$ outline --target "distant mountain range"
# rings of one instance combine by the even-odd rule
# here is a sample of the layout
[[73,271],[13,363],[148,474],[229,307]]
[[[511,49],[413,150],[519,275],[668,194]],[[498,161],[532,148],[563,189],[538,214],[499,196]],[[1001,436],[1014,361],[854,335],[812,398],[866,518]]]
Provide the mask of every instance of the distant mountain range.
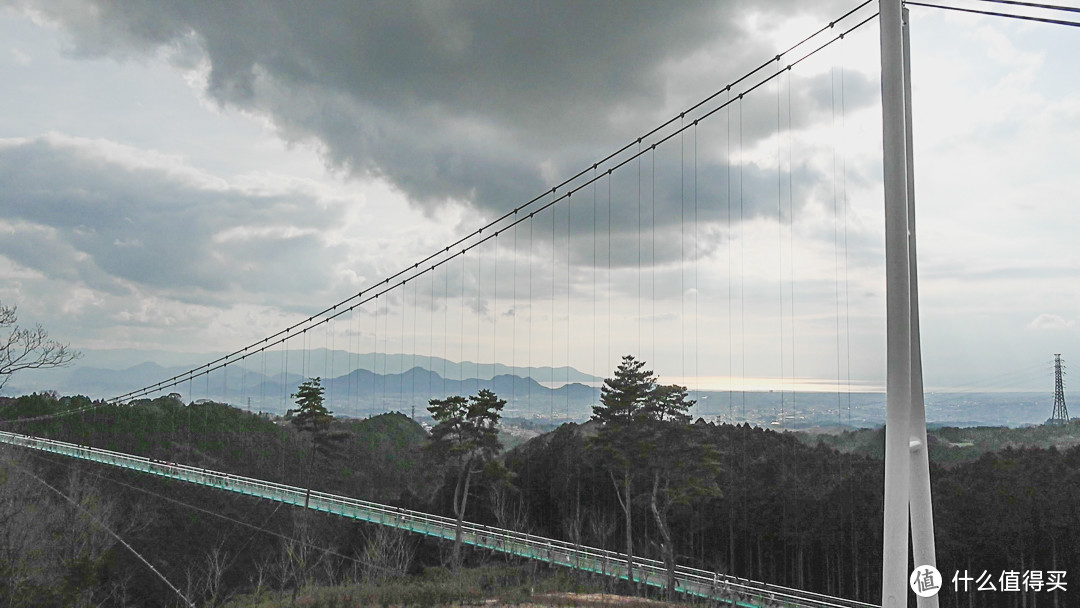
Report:
[[[408,355],[361,354],[316,349],[290,353],[276,352],[258,355],[163,391],[179,393],[185,401],[208,399],[280,414],[294,405],[290,395],[306,377],[321,376],[328,407],[340,415],[363,416],[396,410],[410,413],[414,409],[424,415],[429,399],[459,394],[468,395],[488,388],[508,401],[507,413],[524,414],[534,410],[538,414],[576,417],[588,413],[599,397],[599,389],[580,382],[599,384],[600,379],[571,368],[516,368],[518,374],[492,372],[509,371],[510,366],[454,362],[439,358],[415,357],[423,366],[400,369],[414,358]],[[96,398],[109,398],[176,376],[192,369],[193,365],[164,366],[146,361],[118,369],[78,365],[71,368],[21,374],[3,391],[11,396],[44,390],[55,390],[62,394],[81,394]],[[127,355],[104,350],[104,356],[90,352],[86,358],[114,366],[128,359]],[[376,373],[364,365],[374,367],[387,373]],[[467,375],[470,368],[481,375]],[[550,388],[541,382],[560,385]],[[211,354],[205,360],[218,358]]]
[[[544,384],[558,384],[572,382],[599,382],[603,379],[567,366],[556,367],[538,366],[531,367],[449,360],[440,357],[394,353],[354,353],[338,349],[313,348],[306,351],[294,348],[288,351],[274,350],[252,355],[237,364],[252,370],[272,372],[308,370],[307,376],[335,377],[347,374],[355,369],[364,369],[383,374],[397,374],[418,367],[439,373],[443,378],[459,380],[474,378],[491,379],[499,375],[515,375],[532,378]],[[180,353],[117,349],[113,350],[87,350],[80,364],[84,366],[118,370],[127,369],[145,362],[153,362],[165,367],[183,367],[187,369],[221,358],[228,353]]]
[[[362,417],[394,410],[425,417],[428,400],[457,394],[470,395],[485,387],[508,401],[505,415],[585,420],[598,400],[600,379],[572,368],[522,367],[450,361],[442,358],[380,353],[350,353],[340,350],[314,349],[260,354],[162,392],[178,392],[185,401],[210,399],[256,410],[282,413],[294,405],[290,395],[305,377],[321,376],[329,408],[339,415]],[[883,393],[773,392],[741,392],[705,391],[689,395],[699,403],[690,411],[695,418],[749,423],[769,428],[870,427],[884,424],[886,399]],[[109,398],[177,375],[222,355],[119,350],[86,351],[86,356],[72,368],[19,372],[2,391],[8,396],[52,389],[67,395],[81,394],[96,398]],[[927,423],[963,426],[1019,426],[1043,423],[1052,411],[1053,395],[1049,391],[1036,393],[927,393]],[[1066,393],[1067,402],[1077,403],[1077,394]]]

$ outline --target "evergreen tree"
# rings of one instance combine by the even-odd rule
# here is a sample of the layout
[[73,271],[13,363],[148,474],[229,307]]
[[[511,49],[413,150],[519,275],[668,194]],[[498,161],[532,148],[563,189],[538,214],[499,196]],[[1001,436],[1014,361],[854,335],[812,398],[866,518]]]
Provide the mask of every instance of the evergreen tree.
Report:
[[[703,506],[705,501],[722,496],[719,483],[721,469],[719,452],[707,439],[697,426],[688,424],[689,416],[685,414],[669,413],[666,417],[650,420],[647,424],[648,429],[639,449],[645,464],[642,472],[649,482],[648,504],[661,539],[661,548],[667,571],[669,600],[674,598],[675,578],[676,539],[672,529],[672,515],[676,510],[690,511]],[[677,389],[673,391],[664,391],[669,406],[675,412],[688,408],[693,402],[685,401],[685,390],[681,387],[662,387]]]
[[319,457],[329,457],[338,451],[340,444],[347,438],[348,432],[340,430],[335,431],[330,427],[333,420],[333,413],[324,406],[323,389],[319,376],[302,382],[296,392],[290,396],[295,399],[298,406],[297,410],[288,410],[285,415],[300,431],[310,433],[312,441],[312,455],[311,466],[315,465]]
[[683,424],[689,423],[691,418],[688,411],[697,401],[688,399],[687,387],[675,385],[658,385],[651,393],[647,400],[643,413],[648,420],[658,422],[671,422]]
[[603,426],[591,442],[591,448],[597,453],[608,472],[624,515],[625,549],[627,557],[628,580],[633,583],[633,533],[632,506],[634,481],[643,463],[641,457],[642,427],[633,423],[642,421],[646,418],[650,400],[654,394],[656,386],[654,372],[644,369],[645,363],[637,360],[631,355],[626,355],[615,371],[614,377],[605,379],[601,392],[601,403],[593,407],[592,419],[601,422]]
[[288,410],[286,416],[299,430],[316,432],[327,427],[332,419],[332,413],[324,406],[323,389],[320,378],[316,377],[307,380],[300,384],[296,392],[290,396],[295,399],[298,406],[296,410]]
[[498,438],[497,425],[506,402],[488,389],[482,389],[478,394],[467,398],[459,396],[430,400],[428,408],[437,424],[432,431],[425,451],[429,461],[448,464],[456,470],[453,508],[457,521],[452,561],[455,568],[459,566],[463,523],[473,478],[495,463],[495,458],[502,448]]
[[625,355],[616,370],[613,378],[606,378],[601,389],[601,404],[593,406],[593,420],[598,420],[606,426],[610,424],[628,424],[645,413],[647,404],[655,388],[656,379],[652,371],[644,370],[645,362],[636,360],[632,355]]
[[719,496],[720,492],[716,481],[719,465],[715,449],[696,440],[690,427],[688,410],[696,402],[689,399],[686,387],[675,385],[657,385],[654,373],[645,369],[645,363],[627,354],[615,371],[614,377],[606,379],[601,391],[601,404],[593,407],[593,419],[604,423],[592,442],[610,476],[624,517],[625,539],[629,579],[633,581],[633,504],[635,497],[635,480],[641,478],[647,480],[648,488],[639,494],[645,495],[662,540],[662,548],[668,571],[669,593],[674,593],[675,542],[669,519],[675,507],[690,505],[703,498]]

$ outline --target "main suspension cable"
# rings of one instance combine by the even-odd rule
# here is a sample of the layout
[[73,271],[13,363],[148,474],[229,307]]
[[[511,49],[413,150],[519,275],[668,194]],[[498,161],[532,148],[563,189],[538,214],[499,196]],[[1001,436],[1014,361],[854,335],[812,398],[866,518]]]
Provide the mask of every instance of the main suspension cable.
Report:
[[[601,173],[557,197],[556,192],[638,144],[639,150],[606,169],[608,175],[632,161],[640,159],[640,155],[673,138],[724,108],[732,102],[768,83],[782,71],[775,72],[742,91],[737,99],[730,96],[731,89],[825,31],[835,27],[838,23],[869,4],[868,0],[809,36],[659,126],[528,202],[504,214],[492,222],[376,284],[304,320],[248,346],[168,379],[110,399],[111,403],[134,399],[174,386],[190,378],[206,374],[278,344],[282,344],[295,335],[296,328],[310,329],[348,312],[360,305],[397,288],[446,263],[451,259],[493,238],[497,234],[533,217],[602,177]],[[696,118],[655,141],[648,147],[640,147],[640,143],[726,92],[730,95],[728,101],[705,112]],[[841,33],[834,36],[790,63],[786,69],[790,69],[877,17],[876,12]],[[482,237],[457,253],[449,255],[450,250],[475,237]],[[539,202],[550,194],[551,200],[526,214],[520,212]],[[500,223],[514,217],[518,218],[493,232],[489,230]],[[440,256],[445,256],[440,260],[432,263],[430,267],[420,268]],[[398,280],[411,272],[411,276]],[[356,299],[354,304],[344,307]]]
[[[957,7],[910,1],[905,1],[904,5],[909,5],[941,9],[980,15],[1009,18],[1028,21],[1075,27],[1080,27],[1080,22],[1021,15]],[[1057,7],[1065,11],[1069,7]],[[1080,9],[1068,9],[1071,10],[1076,10],[1080,11]]]

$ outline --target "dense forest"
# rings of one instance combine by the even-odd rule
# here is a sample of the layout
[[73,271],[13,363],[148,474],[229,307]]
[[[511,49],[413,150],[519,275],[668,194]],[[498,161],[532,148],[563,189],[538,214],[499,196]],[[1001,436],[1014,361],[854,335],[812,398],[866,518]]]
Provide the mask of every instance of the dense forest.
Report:
[[[841,453],[822,444],[809,446],[790,435],[743,425],[716,425],[699,422],[684,428],[684,442],[712,446],[721,454],[720,496],[676,510],[671,519],[681,564],[872,602],[878,600],[880,583],[883,462],[867,455]],[[1080,449],[1008,448],[953,467],[931,466],[938,565],[949,587],[941,594],[942,606],[1019,606],[1019,593],[951,593],[952,574],[967,570],[973,578],[986,571],[996,577],[1007,570],[1074,570],[1080,563]],[[587,436],[597,431],[590,424],[565,426],[512,452],[506,457],[538,533],[570,537],[580,527],[585,542],[619,549],[618,499],[607,472],[587,458]],[[634,519],[644,523],[637,546],[658,558],[658,536],[643,500]],[[1051,606],[1050,594],[1042,592],[1039,604]]]
[[[479,475],[471,488],[465,518],[622,551],[627,543],[625,503],[633,522],[634,553],[664,560],[670,550],[678,563],[871,602],[880,594],[882,463],[870,450],[839,451],[822,442],[748,426],[668,419],[661,442],[640,444],[671,466],[645,466],[624,478],[625,464],[604,451],[602,421],[564,425],[500,455],[496,473]],[[0,596],[8,606],[174,605],[177,596],[96,523],[106,524],[200,605],[217,605],[240,594],[274,593],[286,600],[306,586],[380,580],[450,563],[445,545],[276,504],[102,466],[5,447],[0,460]],[[4,430],[35,434],[454,516],[455,499],[452,466],[434,466],[424,453],[429,434],[403,414],[386,414],[366,420],[332,420],[336,441],[317,451],[310,436],[285,420],[214,403],[185,404],[175,395],[37,421],[25,420],[91,404],[86,399],[34,394],[0,403],[3,412]],[[989,574],[1031,570],[1075,572],[1080,562],[1080,448],[1006,448],[945,465],[932,464],[938,567],[945,579],[941,606],[1037,606],[1070,605],[1067,594],[1042,592],[952,592],[952,573]],[[466,552],[466,563],[490,561],[492,556]],[[693,477],[707,469],[708,484]]]
[[[1037,425],[1014,428],[993,426],[951,427],[929,427],[927,437],[930,460],[944,466],[976,460],[985,453],[1013,449],[1038,447],[1047,449],[1052,447],[1064,451],[1080,444],[1080,419],[1075,419],[1070,425]],[[811,446],[821,442],[840,451],[870,455],[880,459],[884,457],[884,428],[845,430],[840,432],[824,433],[801,432],[796,435]]]
[[[297,589],[315,583],[328,584],[346,580],[370,580],[407,571],[411,554],[439,548],[415,545],[408,536],[252,498],[7,446],[0,454],[0,492],[9,499],[0,506],[0,596],[8,606],[175,605],[176,595],[95,523],[95,518],[113,529],[199,605],[214,606],[239,592]],[[215,403],[184,404],[173,396],[121,406],[101,406],[81,414],[33,422],[5,423],[3,429],[58,439],[415,508],[426,508],[427,500],[419,498],[439,472],[420,467],[419,456],[426,435],[420,426],[401,414],[386,414],[367,420],[334,420],[334,426],[347,437],[333,453],[313,458],[310,440],[280,420]],[[87,399],[32,395],[8,401],[3,418],[33,418],[90,404]],[[30,473],[79,502],[74,509]],[[52,549],[80,536],[87,537],[61,552]]]

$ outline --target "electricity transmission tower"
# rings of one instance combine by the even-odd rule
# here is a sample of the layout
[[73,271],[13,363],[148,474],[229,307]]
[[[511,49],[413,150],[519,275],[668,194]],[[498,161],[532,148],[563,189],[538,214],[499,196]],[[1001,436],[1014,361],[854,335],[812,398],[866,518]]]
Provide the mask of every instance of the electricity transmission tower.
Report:
[[1054,408],[1052,416],[1048,422],[1051,424],[1068,424],[1070,419],[1068,413],[1064,396],[1063,383],[1063,368],[1060,354],[1055,354],[1055,385]]

